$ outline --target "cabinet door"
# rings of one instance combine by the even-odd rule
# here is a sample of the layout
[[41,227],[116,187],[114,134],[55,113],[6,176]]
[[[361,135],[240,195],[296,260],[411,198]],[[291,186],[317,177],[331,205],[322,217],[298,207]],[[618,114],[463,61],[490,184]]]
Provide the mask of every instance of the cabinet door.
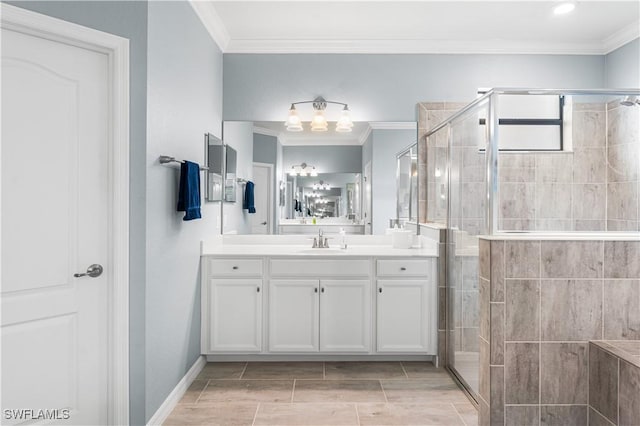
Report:
[[370,352],[371,318],[370,308],[371,304],[370,292],[371,284],[370,280],[320,280],[320,287],[321,291],[320,298],[320,350],[330,352]]
[[430,317],[428,313],[428,284],[426,280],[378,280],[377,285],[377,348],[379,352],[426,352],[429,347],[429,337]]
[[209,295],[210,329],[209,350],[219,352],[261,352],[262,330],[262,279],[211,279]]
[[269,284],[269,351],[274,352],[317,352],[319,340],[318,334],[319,324],[319,280],[271,280]]

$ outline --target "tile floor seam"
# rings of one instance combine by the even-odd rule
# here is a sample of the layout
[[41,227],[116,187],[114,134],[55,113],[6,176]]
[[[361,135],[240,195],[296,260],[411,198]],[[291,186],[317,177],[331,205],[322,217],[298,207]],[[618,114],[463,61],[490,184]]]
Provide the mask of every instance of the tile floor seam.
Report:
[[201,397],[205,391],[207,389],[210,382],[208,379],[205,385],[198,395],[194,404],[195,405],[197,405],[199,402]]
[[450,403],[456,413],[462,422],[462,423],[464,426],[468,426],[466,422],[458,410],[454,403]]
[[355,403],[354,406],[355,406],[356,418],[358,426],[362,425],[361,424],[358,409],[358,403]]
[[261,403],[259,401],[257,404],[256,411],[255,411],[252,423],[252,426],[254,426],[257,419],[257,416],[260,406]]
[[293,383],[291,398],[291,403],[295,402],[294,401],[295,390],[296,384],[297,379],[295,379],[294,378]]
[[385,403],[389,403],[385,390],[383,385],[382,380],[378,380],[383,393],[385,399]]
[[243,369],[238,380],[241,380],[243,377],[245,373],[248,366],[249,362],[245,362],[244,368]]
[[400,362],[400,365],[405,375],[406,379],[409,379],[409,376],[404,366],[404,363],[402,362]]

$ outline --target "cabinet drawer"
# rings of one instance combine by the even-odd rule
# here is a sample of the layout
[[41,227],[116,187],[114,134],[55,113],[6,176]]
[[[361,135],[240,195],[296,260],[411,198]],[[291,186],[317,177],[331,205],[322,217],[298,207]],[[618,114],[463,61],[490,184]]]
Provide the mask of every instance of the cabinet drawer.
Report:
[[344,276],[360,276],[362,277],[370,275],[370,265],[369,261],[364,259],[352,260],[304,259],[306,260],[290,259],[273,259],[271,262],[271,275],[283,277],[316,277],[335,276],[339,277]]
[[209,259],[209,272],[210,276],[226,277],[237,276],[254,276],[261,277],[263,273],[263,263],[262,259]]
[[393,260],[377,260],[377,276],[415,276],[428,277],[432,261],[427,259],[420,259],[400,260],[397,259]]

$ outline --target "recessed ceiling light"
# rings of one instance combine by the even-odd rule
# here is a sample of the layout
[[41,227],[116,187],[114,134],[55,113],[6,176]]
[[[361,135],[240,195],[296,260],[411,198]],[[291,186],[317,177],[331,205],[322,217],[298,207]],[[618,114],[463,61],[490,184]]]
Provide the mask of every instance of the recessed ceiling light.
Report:
[[554,7],[553,12],[556,15],[561,15],[569,13],[575,9],[576,5],[574,2],[563,2]]

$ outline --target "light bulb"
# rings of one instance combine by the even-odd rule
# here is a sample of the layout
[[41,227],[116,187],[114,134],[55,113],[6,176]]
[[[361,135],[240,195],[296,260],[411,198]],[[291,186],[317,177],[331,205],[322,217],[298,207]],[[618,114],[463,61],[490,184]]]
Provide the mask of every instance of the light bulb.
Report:
[[317,171],[316,171],[315,167],[313,167],[310,173],[310,176],[313,177],[317,177],[318,175]]
[[300,118],[297,113],[296,107],[292,104],[289,111],[289,115],[288,119],[286,123],[286,127],[288,131],[297,132],[303,131],[302,124]]
[[311,123],[311,130],[315,132],[323,132],[328,130],[328,124],[322,110],[316,110],[313,119]]
[[351,132],[353,127],[353,123],[351,119],[349,110],[346,105],[341,113],[341,117],[336,124],[336,132]]

